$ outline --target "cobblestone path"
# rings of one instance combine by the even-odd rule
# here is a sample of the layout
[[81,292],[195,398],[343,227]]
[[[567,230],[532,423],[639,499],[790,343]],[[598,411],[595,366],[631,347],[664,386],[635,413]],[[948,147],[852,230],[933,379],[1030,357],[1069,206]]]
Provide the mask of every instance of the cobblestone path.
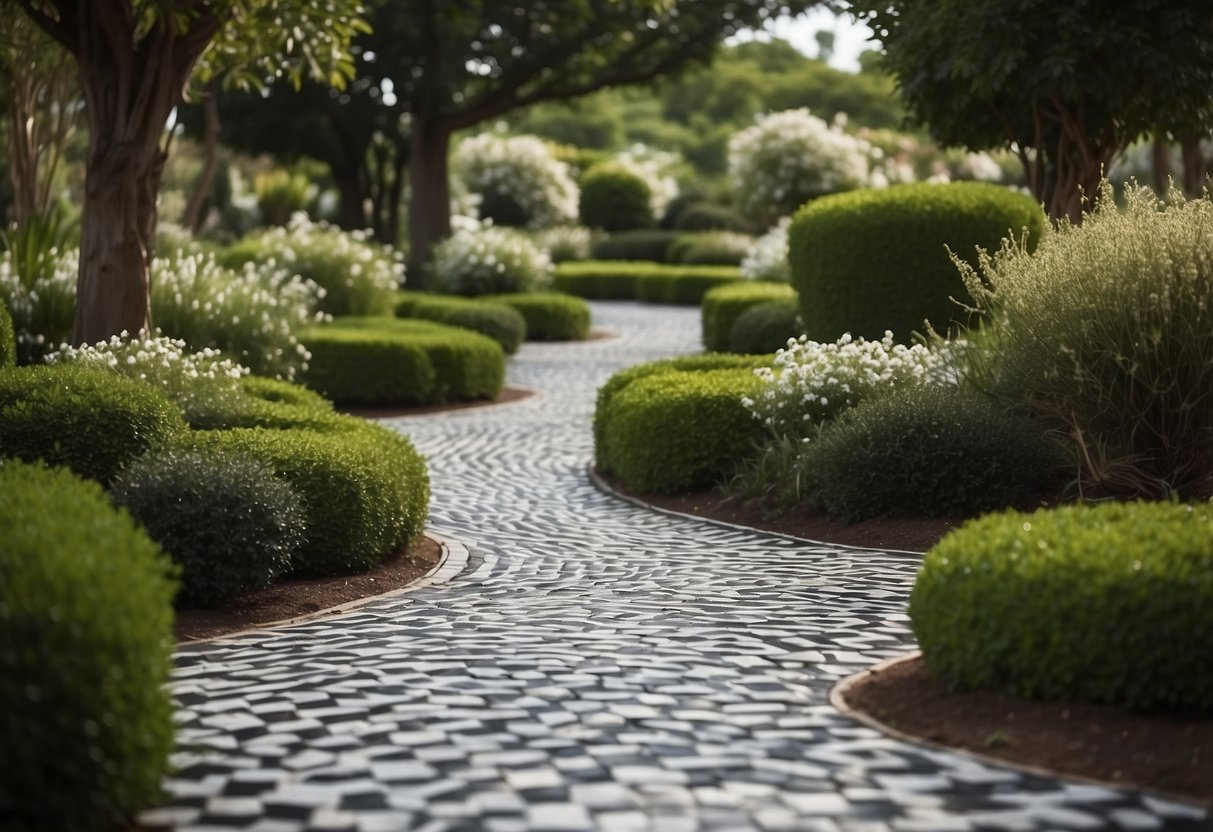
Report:
[[432,527],[470,543],[471,563],[453,582],[374,603],[341,617],[181,648],[174,683],[181,727],[168,804],[143,818],[189,830],[428,830],[609,830],[822,830],[1193,830],[1209,828],[1204,812],[1164,801],[1024,774],[892,741],[834,711],[826,697],[836,680],[912,647],[904,609],[917,563],[913,556],[840,550],[650,513],[594,491],[585,474],[593,450],[589,428],[595,390],[618,367],[698,349],[698,310],[596,303],[595,322],[618,331],[620,338],[570,345],[527,345],[511,363],[510,383],[536,388],[541,395],[514,405],[395,420],[429,458],[434,484]]

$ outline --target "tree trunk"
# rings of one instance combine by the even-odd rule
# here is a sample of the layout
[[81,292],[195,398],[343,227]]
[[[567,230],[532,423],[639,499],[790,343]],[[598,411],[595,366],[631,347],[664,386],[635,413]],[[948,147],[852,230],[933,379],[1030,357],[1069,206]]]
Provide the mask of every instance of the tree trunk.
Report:
[[340,171],[330,166],[331,171],[339,194],[339,225],[345,230],[359,230],[367,227],[367,221],[361,184],[359,175],[357,171]]
[[203,95],[202,106],[204,122],[204,132],[203,147],[204,157],[203,166],[185,209],[182,224],[194,234],[199,233],[206,218],[207,201],[212,189],[218,165],[218,147],[221,130],[220,114],[218,105],[219,83],[216,79],[211,81]]
[[424,268],[432,248],[438,242],[450,235],[450,191],[448,175],[449,128],[439,120],[414,114],[412,122],[412,144],[410,158],[410,176],[411,194],[409,216],[410,235],[409,272],[413,285],[417,288],[425,288],[426,279]]
[[1184,177],[1183,182],[1184,191],[1189,195],[1194,196],[1201,194],[1206,185],[1207,168],[1205,159],[1200,145],[1201,140],[1199,135],[1182,137],[1182,145],[1183,173]]
[[1172,172],[1171,167],[1171,157],[1170,144],[1165,137],[1156,136],[1153,140],[1151,148],[1152,154],[1152,170],[1155,189],[1164,194],[1170,186]]

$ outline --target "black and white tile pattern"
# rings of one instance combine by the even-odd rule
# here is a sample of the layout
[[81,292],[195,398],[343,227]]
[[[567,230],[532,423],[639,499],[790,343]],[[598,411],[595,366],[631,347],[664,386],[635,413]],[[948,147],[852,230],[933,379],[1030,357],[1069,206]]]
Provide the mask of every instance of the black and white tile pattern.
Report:
[[195,832],[238,829],[265,832],[391,831],[579,832],[583,830],[878,832],[973,830],[1208,830],[1206,812],[1163,800],[1025,774],[890,740],[832,709],[826,695],[836,680],[913,647],[904,607],[917,565],[916,557],[830,548],[648,512],[596,491],[586,478],[594,391],[613,371],[645,360],[698,350],[698,311],[595,303],[595,322],[618,331],[620,338],[579,344],[527,345],[511,363],[510,381],[542,392],[515,405],[395,420],[429,458],[434,484],[432,525],[470,544],[472,560],[452,583],[382,600],[340,617],[181,648],[174,680],[180,730],[166,805],[144,814],[143,821]]

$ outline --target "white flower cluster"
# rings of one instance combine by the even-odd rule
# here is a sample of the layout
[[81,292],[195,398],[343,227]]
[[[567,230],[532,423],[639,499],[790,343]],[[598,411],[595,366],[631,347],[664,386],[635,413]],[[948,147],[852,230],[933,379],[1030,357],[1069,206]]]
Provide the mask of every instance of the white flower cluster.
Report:
[[13,320],[19,357],[23,361],[35,360],[57,344],[64,342],[70,337],[74,317],[76,290],[79,267],[79,249],[70,249],[62,252],[52,249],[45,256],[43,261],[33,274],[22,275],[9,252],[0,253],[0,294]]
[[819,343],[802,336],[777,353],[772,367],[754,371],[764,382],[762,389],[752,398],[747,397],[742,400],[745,407],[777,435],[810,438],[817,427],[876,392],[913,384],[955,384],[956,377],[951,365],[953,348],[930,349],[920,344],[909,346],[894,343],[892,333],[887,331],[881,341],[870,341],[845,334],[834,343]]
[[554,263],[571,260],[585,260],[590,258],[594,236],[590,229],[583,226],[569,225],[567,226],[555,226],[534,233],[534,238],[537,244],[548,253]]
[[672,172],[683,160],[677,153],[652,149],[642,144],[634,144],[626,150],[616,154],[615,160],[619,165],[645,182],[650,188],[650,207],[653,215],[657,220],[663,217],[669,204],[679,195],[680,188]]
[[487,214],[495,203],[510,201],[521,213],[521,223],[533,230],[557,225],[575,223],[578,212],[579,192],[566,164],[556,159],[547,143],[534,135],[508,136],[496,131],[487,131],[461,141],[453,156],[453,167],[468,191],[481,195],[480,212]]
[[759,116],[754,124],[730,138],[728,150],[729,172],[736,190],[738,207],[747,216],[762,221],[793,213],[803,203],[820,196],[870,185],[873,148],[867,141],[845,132],[839,124],[832,125],[811,114],[807,107]]
[[522,233],[509,229],[487,225],[477,228],[462,228],[435,247],[432,255],[431,268],[438,288],[445,292],[472,296],[492,293],[532,291],[550,286],[553,270],[552,261],[548,254]]
[[786,215],[754,242],[740,264],[742,278],[754,280],[790,282],[791,276],[788,247],[788,231],[792,218]]
[[221,267],[211,255],[179,253],[152,261],[152,297],[153,319],[161,329],[197,349],[218,349],[233,355],[262,375],[293,380],[297,372],[306,368],[310,355],[297,338],[302,328],[331,318],[315,310],[326,291],[314,283],[277,266],[273,260],[262,263],[247,263],[238,271]]

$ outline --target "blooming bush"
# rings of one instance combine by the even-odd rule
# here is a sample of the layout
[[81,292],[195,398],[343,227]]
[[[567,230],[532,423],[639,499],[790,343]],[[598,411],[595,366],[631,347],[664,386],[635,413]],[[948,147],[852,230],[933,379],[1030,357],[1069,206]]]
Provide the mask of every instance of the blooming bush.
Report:
[[754,242],[740,264],[742,277],[751,280],[776,281],[788,283],[792,279],[788,257],[788,230],[792,217],[786,216],[779,220],[769,231]]
[[555,158],[548,144],[533,135],[506,136],[498,132],[488,131],[462,141],[456,149],[452,161],[455,172],[469,191],[480,195],[479,215],[500,225],[522,226],[535,229],[576,222],[579,190],[570,175],[568,166]]
[[0,254],[0,294],[12,317],[16,340],[18,364],[28,364],[38,360],[57,345],[69,339],[73,323],[76,289],[79,266],[79,249],[52,249],[32,267],[21,268],[8,250]]
[[807,107],[760,116],[754,124],[734,135],[729,142],[729,173],[736,189],[738,207],[748,218],[766,223],[793,212],[807,201],[820,196],[861,187],[870,184],[872,148],[867,142],[811,114]]
[[152,298],[153,320],[166,335],[181,339],[195,350],[207,348],[225,351],[260,375],[292,380],[305,367],[309,355],[297,338],[301,329],[330,317],[315,310],[326,292],[314,282],[290,273],[271,262],[263,264],[248,262],[239,271],[222,267],[209,254],[182,255],[154,260],[152,268]]
[[542,249],[546,250],[554,263],[572,260],[589,260],[594,236],[590,229],[583,226],[567,225],[556,226],[536,232],[534,236],[535,241]]
[[471,296],[486,294],[535,291],[550,286],[553,270],[551,258],[524,234],[513,230],[489,225],[476,228],[462,228],[434,248],[430,266],[436,286],[440,291]]
[[678,154],[667,151],[656,150],[641,144],[634,144],[626,150],[615,155],[614,161],[623,168],[637,176],[648,185],[650,193],[650,208],[654,217],[659,218],[663,217],[671,202],[678,197],[680,190],[678,183],[672,172],[682,160]]

